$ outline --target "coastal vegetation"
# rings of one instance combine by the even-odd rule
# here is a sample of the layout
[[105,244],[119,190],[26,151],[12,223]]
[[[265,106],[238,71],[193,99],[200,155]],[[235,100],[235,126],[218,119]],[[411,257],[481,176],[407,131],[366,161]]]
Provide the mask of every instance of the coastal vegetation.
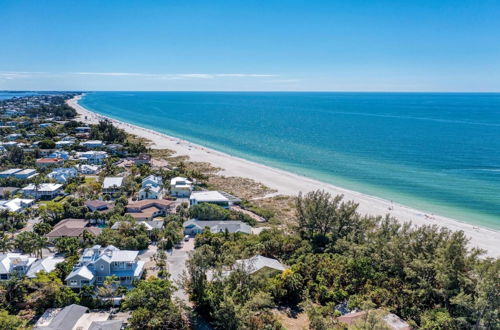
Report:
[[[498,291],[500,264],[498,259],[480,258],[481,251],[467,248],[467,240],[462,232],[454,232],[435,226],[413,227],[409,224],[400,224],[394,218],[362,216],[356,211],[357,205],[319,190],[297,198],[296,206],[296,225],[291,233],[278,229],[265,231],[258,235],[202,233],[196,240],[197,247],[188,263],[189,275],[186,286],[198,310],[218,328],[231,329],[252,328],[252,321],[247,318],[253,315],[256,301],[261,304],[258,310],[268,316],[258,319],[272,328],[276,321],[265,311],[277,306],[295,306],[307,310],[313,329],[326,329],[335,324],[335,317],[339,315],[338,306],[346,305],[348,309],[381,308],[393,312],[417,327],[428,329],[494,328],[498,323],[499,300]],[[270,278],[254,278],[250,275],[236,271],[227,276],[220,275],[237,260],[259,254],[280,260],[290,267],[283,273]],[[212,278],[207,278],[207,272],[214,274]]]

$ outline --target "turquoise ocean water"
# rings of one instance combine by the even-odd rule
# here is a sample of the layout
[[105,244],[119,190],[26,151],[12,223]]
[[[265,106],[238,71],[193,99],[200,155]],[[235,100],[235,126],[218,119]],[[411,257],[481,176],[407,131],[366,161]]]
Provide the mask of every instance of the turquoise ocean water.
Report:
[[494,229],[500,229],[500,94],[396,93],[271,93],[203,92],[94,92],[86,95],[79,103],[97,113],[184,139],[240,157],[300,174],[336,185],[398,202],[427,212],[447,216]]

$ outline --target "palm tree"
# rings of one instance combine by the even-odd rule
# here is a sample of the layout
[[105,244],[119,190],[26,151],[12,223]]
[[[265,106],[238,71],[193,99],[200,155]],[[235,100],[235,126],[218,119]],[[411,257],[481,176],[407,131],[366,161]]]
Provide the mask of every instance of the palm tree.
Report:
[[16,236],[15,241],[15,247],[21,251],[23,253],[29,254],[31,255],[35,250],[35,236],[39,236],[31,232],[23,232]]
[[43,250],[48,244],[48,240],[46,237],[37,235],[33,237],[33,246],[35,254],[35,256],[39,258],[43,258]]
[[39,176],[36,176],[34,181],[33,184],[35,193],[34,196],[35,199],[38,199],[38,190],[40,189],[41,183],[41,178],[40,174]]
[[144,188],[145,195],[145,199],[149,199],[149,194],[151,191],[151,187],[152,186],[148,185]]
[[7,235],[3,234],[0,237],[0,252],[5,253],[9,252],[10,250],[11,252],[14,247],[14,242],[13,242],[11,237]]

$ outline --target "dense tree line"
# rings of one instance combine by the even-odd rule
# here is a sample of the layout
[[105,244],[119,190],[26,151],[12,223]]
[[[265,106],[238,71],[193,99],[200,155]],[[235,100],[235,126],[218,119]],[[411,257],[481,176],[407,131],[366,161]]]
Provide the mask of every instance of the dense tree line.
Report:
[[107,143],[123,143],[126,139],[126,133],[122,130],[113,125],[109,120],[102,120],[96,125],[92,125],[90,135],[91,138],[97,140],[101,140]]
[[[480,258],[481,251],[468,248],[468,241],[463,232],[453,232],[437,226],[414,227],[409,224],[401,224],[392,218],[360,216],[355,203],[343,201],[341,196],[333,197],[324,192],[318,191],[297,198],[297,225],[290,230],[263,231],[260,235],[218,234],[204,233],[196,239],[196,248],[188,266],[190,275],[187,281],[187,288],[198,309],[208,317],[217,328],[224,328],[222,324],[233,324],[232,329],[251,327],[244,316],[253,313],[246,303],[266,293],[271,293],[267,306],[306,306],[313,325],[323,330],[321,319],[331,319],[333,325],[339,312],[334,307],[342,303],[351,309],[374,308],[383,308],[398,315],[413,325],[426,329],[458,329],[467,328],[492,329],[498,326],[498,313],[500,309],[499,287],[500,259]],[[228,277],[219,277],[209,280],[207,274],[221,273],[237,259],[250,257],[258,254],[278,259],[291,267],[276,277],[258,280],[233,273]],[[272,319],[263,318],[267,324],[275,324]],[[228,305],[232,310],[221,313]]]

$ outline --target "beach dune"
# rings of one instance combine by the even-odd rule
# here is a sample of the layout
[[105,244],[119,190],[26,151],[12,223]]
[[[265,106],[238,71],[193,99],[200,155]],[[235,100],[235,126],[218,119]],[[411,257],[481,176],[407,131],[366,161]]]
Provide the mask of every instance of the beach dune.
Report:
[[[300,192],[305,193],[318,189],[327,191],[333,195],[343,194],[345,199],[359,203],[359,213],[384,216],[388,214],[403,222],[411,221],[415,226],[426,225],[439,225],[454,231],[461,230],[470,238],[470,245],[486,250],[486,256],[500,257],[500,232],[493,230],[461,222],[457,220],[437,215],[433,215],[383,199],[339,187],[285,171],[273,168],[220,152],[173,137],[134,125],[108,118],[118,127],[130,133],[153,141],[153,147],[159,149],[166,148],[174,151],[179,155],[189,156],[192,161],[208,162],[215,166],[223,169],[220,174],[228,176],[237,176],[249,178],[262,183],[281,194],[288,195],[296,195]],[[82,121],[93,124],[106,117],[97,114],[90,111],[78,104],[81,95],[68,101],[68,105],[72,106],[79,114]]]

